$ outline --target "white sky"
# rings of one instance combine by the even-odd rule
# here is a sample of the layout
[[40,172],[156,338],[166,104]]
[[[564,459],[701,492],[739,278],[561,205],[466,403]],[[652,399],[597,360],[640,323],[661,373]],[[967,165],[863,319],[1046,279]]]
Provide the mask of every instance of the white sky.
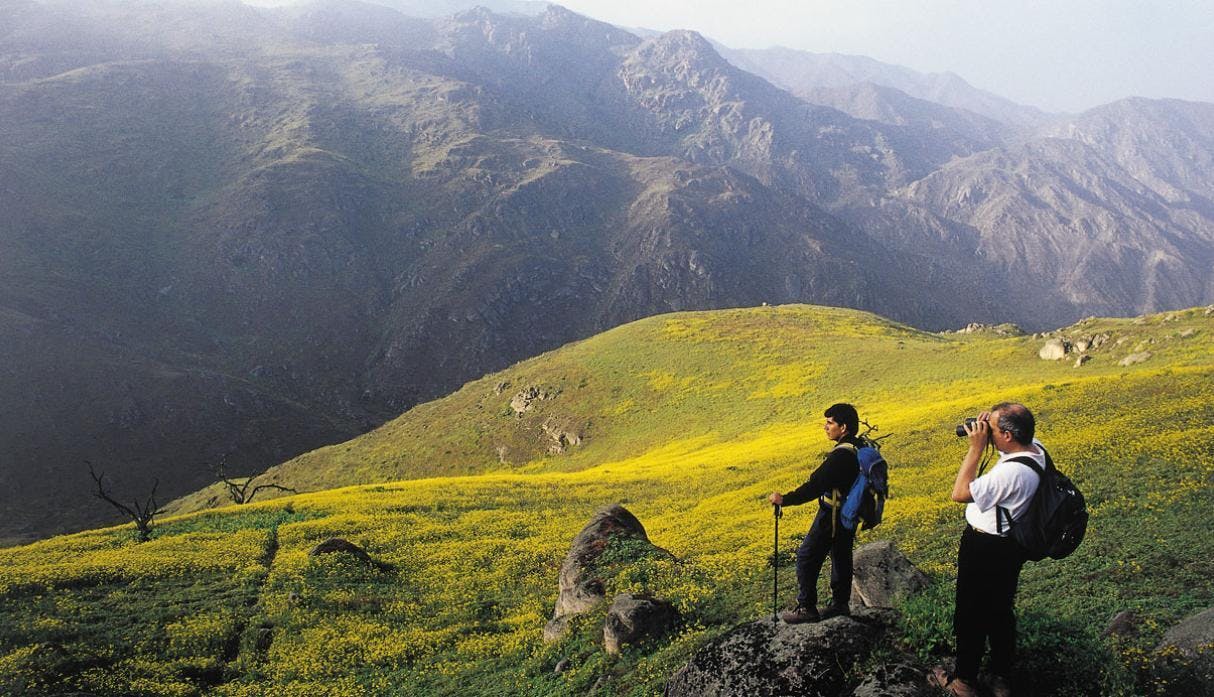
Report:
[[734,48],[763,48],[779,45],[811,51],[858,54],[925,72],[953,71],[975,86],[1019,102],[1052,111],[1079,111],[1128,96],[1167,97],[1214,102],[1214,0],[741,0],[555,0],[572,10],[616,25],[664,30],[690,28]]

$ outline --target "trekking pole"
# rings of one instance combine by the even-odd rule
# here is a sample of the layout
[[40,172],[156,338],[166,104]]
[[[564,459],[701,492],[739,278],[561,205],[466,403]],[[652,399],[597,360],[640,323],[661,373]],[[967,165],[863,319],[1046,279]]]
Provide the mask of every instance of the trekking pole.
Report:
[[779,505],[774,505],[774,551],[772,560],[773,572],[773,624],[778,622],[778,571],[779,549],[779,522],[782,515],[782,507]]

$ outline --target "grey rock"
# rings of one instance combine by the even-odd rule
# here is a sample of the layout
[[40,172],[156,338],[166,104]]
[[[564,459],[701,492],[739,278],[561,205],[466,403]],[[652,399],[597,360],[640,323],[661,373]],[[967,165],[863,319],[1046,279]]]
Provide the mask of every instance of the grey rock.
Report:
[[628,594],[621,594],[614,599],[604,622],[604,649],[610,654],[618,654],[624,644],[630,644],[657,637],[666,633],[678,623],[680,616],[676,608],[669,602],[651,597]]
[[571,663],[569,659],[562,659],[558,661],[553,670],[554,674],[561,674],[567,671],[571,667]]
[[545,643],[551,643],[559,640],[569,635],[572,629],[572,622],[575,616],[571,614],[553,617],[546,623],[542,633],[542,638]]
[[603,570],[597,563],[611,543],[621,541],[639,543],[639,551],[655,551],[666,555],[670,554],[651,543],[640,521],[630,512],[618,503],[597,512],[575,538],[559,572],[558,583],[559,590],[553,617],[544,630],[544,641],[553,641],[566,635],[569,628],[568,617],[589,611],[605,600]]
[[541,393],[538,387],[532,386],[528,386],[513,396],[510,402],[511,409],[520,417],[526,412],[530,411],[533,407],[534,402],[541,398]]
[[1152,357],[1152,353],[1148,351],[1144,351],[1140,352],[1134,353],[1128,355],[1119,362],[1119,366],[1126,367],[1136,364],[1145,362]]
[[1074,365],[1077,368],[1082,366],[1091,360],[1091,356],[1088,354],[1080,354],[1076,359]]
[[771,697],[796,695],[802,697],[836,697],[846,688],[847,674],[857,663],[866,657],[894,617],[893,612],[859,608],[849,617],[837,617],[817,623],[791,625],[764,620],[742,625],[711,642],[693,656],[691,660],[671,677],[666,688],[665,697]]
[[1167,631],[1158,648],[1173,647],[1188,655],[1196,655],[1199,650],[1214,650],[1214,608],[1209,608],[1187,618]]
[[1180,338],[1188,338],[1192,336],[1196,333],[1196,329],[1189,327],[1179,333]]
[[854,568],[852,591],[852,603],[861,603],[869,607],[889,608],[894,606],[897,598],[914,594],[926,588],[929,582],[928,577],[897,549],[891,540],[883,540],[862,546],[853,552]]
[[896,663],[879,665],[866,676],[852,693],[852,697],[925,697],[933,692],[925,683],[925,669],[908,662],[898,662]]
[[1041,348],[1038,353],[1039,357],[1044,360],[1058,360],[1064,358],[1070,350],[1070,345],[1066,340],[1058,338],[1054,338],[1047,341]]

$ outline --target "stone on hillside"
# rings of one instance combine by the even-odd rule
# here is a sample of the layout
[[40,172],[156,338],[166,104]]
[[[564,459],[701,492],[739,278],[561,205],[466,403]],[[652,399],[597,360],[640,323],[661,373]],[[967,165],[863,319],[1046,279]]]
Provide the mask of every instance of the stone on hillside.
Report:
[[1195,329],[1190,327],[1180,332],[1179,337],[1182,338],[1188,338],[1192,336],[1196,333]]
[[604,647],[608,654],[618,654],[624,644],[631,644],[660,636],[666,633],[678,623],[680,616],[676,608],[669,602],[651,597],[628,594],[621,594],[615,598],[608,612],[604,625]]
[[569,630],[571,616],[587,612],[605,600],[604,580],[601,576],[605,570],[599,563],[602,555],[611,545],[623,542],[634,546],[632,553],[639,555],[655,551],[668,557],[670,553],[655,546],[649,540],[643,526],[635,516],[621,505],[615,504],[598,512],[576,536],[559,572],[558,583],[559,592],[552,619],[544,631],[545,641],[554,641],[564,636]]
[[853,554],[854,568],[852,591],[852,603],[859,602],[869,607],[894,608],[896,598],[909,596],[926,588],[929,582],[928,577],[897,549],[891,540],[883,540],[858,547]]
[[785,696],[836,697],[846,688],[848,674],[857,663],[865,659],[896,615],[892,611],[858,608],[851,617],[838,616],[822,622],[790,625],[766,619],[739,626],[708,644],[695,654],[690,661],[670,678],[665,691],[666,697],[780,697]]
[[1107,333],[1102,333],[1092,336],[1089,347],[1092,351],[1098,349],[1103,345],[1112,337]]
[[514,395],[510,402],[510,406],[517,416],[521,416],[526,412],[531,410],[535,401],[541,398],[540,390],[534,386],[529,386]]
[[1140,352],[1134,353],[1128,355],[1119,362],[1119,366],[1126,367],[1136,364],[1145,362],[1152,357],[1152,353],[1148,351],[1144,351]]
[[548,452],[551,454],[561,454],[567,451],[569,447],[577,446],[581,444],[581,435],[576,432],[564,428],[558,425],[554,421],[550,420],[544,422],[540,427],[549,440],[549,445]]
[[1133,611],[1127,610],[1123,610],[1112,617],[1103,632],[1103,636],[1110,637],[1115,636],[1129,638],[1137,636],[1139,632],[1140,619]]
[[1087,354],[1078,355],[1073,366],[1077,368],[1082,366],[1091,360],[1091,356]]
[[334,537],[325,540],[311,549],[308,556],[315,557],[328,554],[338,554],[347,555],[367,565],[383,570],[391,570],[391,565],[373,559],[365,550],[343,538]]
[[921,667],[905,661],[896,663],[879,665],[866,676],[852,693],[852,697],[926,697],[934,692],[926,683],[924,676],[926,671]]
[[1070,349],[1069,343],[1062,339],[1056,338],[1047,340],[1038,353],[1039,357],[1044,360],[1058,360],[1064,358]]
[[1214,651],[1214,608],[1209,608],[1187,618],[1167,631],[1158,648],[1173,647],[1188,655],[1196,655],[1200,650],[1209,651]]
[[1210,305],[1205,308],[1203,315],[1206,316],[1214,315],[1214,305]]

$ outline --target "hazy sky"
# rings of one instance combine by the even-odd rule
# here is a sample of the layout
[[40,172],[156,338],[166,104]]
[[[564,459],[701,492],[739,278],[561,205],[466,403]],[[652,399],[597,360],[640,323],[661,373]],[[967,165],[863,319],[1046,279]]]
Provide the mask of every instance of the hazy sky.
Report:
[[1167,97],[1214,102],[1214,0],[742,0],[564,0],[559,3],[577,12],[619,25],[664,30],[679,28],[693,29],[734,48],[762,48],[779,45],[811,51],[859,54],[925,72],[954,71],[973,85],[1020,102],[1052,111],[1078,111],[1128,96]]

